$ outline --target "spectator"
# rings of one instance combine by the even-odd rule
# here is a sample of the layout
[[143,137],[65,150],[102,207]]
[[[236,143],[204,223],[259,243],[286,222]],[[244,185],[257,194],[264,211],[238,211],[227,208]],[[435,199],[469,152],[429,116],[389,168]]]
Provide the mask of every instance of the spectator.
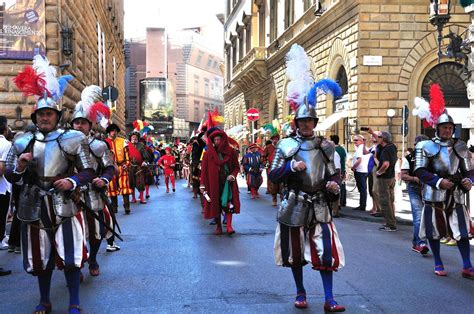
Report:
[[[415,162],[415,156],[412,149],[411,152],[403,158],[403,164],[401,167],[401,179],[406,182],[410,201],[413,219],[413,229],[412,250],[425,256],[429,251],[425,241],[421,240],[419,236],[419,232],[423,206],[421,188],[421,182],[414,172]],[[429,140],[429,137],[422,135],[418,135],[415,139],[415,147],[420,141]]]
[[353,165],[351,169],[354,173],[355,178],[357,187],[360,195],[359,202],[359,206],[353,210],[366,211],[367,193],[368,162],[370,157],[369,154],[365,154],[365,138],[360,135],[356,135],[353,140],[356,149],[353,158]]
[[[5,163],[11,144],[6,138],[9,132],[6,116],[0,116],[0,245],[2,245],[1,249],[8,249],[8,244],[4,248],[2,242],[5,236],[6,226],[6,219],[9,208],[10,201],[11,185],[5,178],[4,175],[6,166]],[[0,268],[0,276],[9,275],[11,271]]]
[[380,207],[383,215],[386,221],[386,224],[378,229],[382,231],[397,231],[396,221],[395,217],[394,200],[395,176],[395,165],[397,161],[397,148],[392,142],[392,137],[390,133],[386,131],[381,131],[378,137],[378,143],[382,148],[376,174],[377,178],[377,190],[380,201]]
[[372,208],[370,211],[370,215],[376,217],[381,217],[382,215],[380,209],[380,202],[378,192],[376,189],[377,185],[377,178],[376,173],[379,162],[378,158],[380,158],[380,154],[382,147],[377,145],[378,141],[378,137],[381,133],[378,131],[373,131],[369,127],[369,132],[372,136],[372,143],[373,143],[372,147],[368,150],[371,155],[369,159],[368,168],[369,175],[368,176],[369,194],[372,198],[373,204]]
[[339,144],[340,139],[338,135],[335,134],[330,136],[330,140],[335,144],[335,149],[338,154],[340,158],[341,170],[341,175],[340,196],[340,204],[339,208],[341,207],[345,207],[346,205],[346,189],[345,180],[344,180],[346,176],[346,163],[347,153],[344,147]]

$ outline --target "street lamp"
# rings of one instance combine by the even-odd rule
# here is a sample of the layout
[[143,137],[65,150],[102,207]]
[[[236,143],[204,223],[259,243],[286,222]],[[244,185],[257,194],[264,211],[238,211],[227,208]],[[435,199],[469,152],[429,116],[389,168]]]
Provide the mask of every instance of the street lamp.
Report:
[[450,0],[430,0],[430,21],[432,25],[436,26],[438,33],[438,38],[437,36],[438,44],[438,62],[439,62],[443,54],[441,51],[441,44],[443,37],[442,33],[444,25],[450,20]]
[[389,110],[388,108],[386,115],[387,113],[388,121],[388,131],[391,133],[392,120],[395,115],[396,115],[396,111],[394,109],[390,108]]

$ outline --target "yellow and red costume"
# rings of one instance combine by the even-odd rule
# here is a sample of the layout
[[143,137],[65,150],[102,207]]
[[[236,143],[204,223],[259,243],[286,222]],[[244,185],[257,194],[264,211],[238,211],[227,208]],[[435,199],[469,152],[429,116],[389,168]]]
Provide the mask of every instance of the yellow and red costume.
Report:
[[113,180],[109,183],[108,192],[109,196],[126,195],[132,194],[132,190],[130,186],[129,173],[130,162],[130,158],[128,148],[128,142],[125,138],[118,137],[114,139],[107,137],[106,141],[114,155],[114,159],[117,165],[119,170],[119,174],[115,176]]

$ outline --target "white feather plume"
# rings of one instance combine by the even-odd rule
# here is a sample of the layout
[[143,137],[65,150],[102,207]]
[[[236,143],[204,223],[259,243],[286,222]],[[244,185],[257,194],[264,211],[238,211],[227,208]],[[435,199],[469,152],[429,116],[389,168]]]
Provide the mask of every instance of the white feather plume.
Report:
[[287,87],[287,101],[292,101],[298,104],[302,103],[313,82],[310,70],[310,60],[302,47],[297,44],[293,44],[286,56],[286,72],[287,76],[290,81]]
[[412,114],[419,117],[420,119],[430,121],[431,119],[431,114],[429,104],[425,99],[420,97],[416,97],[414,102],[415,106],[415,107],[412,112]]
[[86,87],[85,87],[81,94],[81,103],[82,101],[83,110],[88,114],[93,104],[97,102],[102,100],[102,90],[99,86],[95,85],[90,85]]
[[53,99],[57,101],[60,97],[60,89],[58,80],[56,74],[56,68],[50,65],[49,61],[47,58],[40,55],[36,55],[33,59],[33,67],[38,74],[43,74],[46,82],[46,87],[52,96]]

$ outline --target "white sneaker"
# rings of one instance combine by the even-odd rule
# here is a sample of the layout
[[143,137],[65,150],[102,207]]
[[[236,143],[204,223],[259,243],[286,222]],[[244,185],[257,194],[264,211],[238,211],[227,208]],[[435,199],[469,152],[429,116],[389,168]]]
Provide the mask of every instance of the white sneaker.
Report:
[[111,245],[107,245],[106,251],[111,252],[117,251],[120,250],[120,247],[114,243]]

